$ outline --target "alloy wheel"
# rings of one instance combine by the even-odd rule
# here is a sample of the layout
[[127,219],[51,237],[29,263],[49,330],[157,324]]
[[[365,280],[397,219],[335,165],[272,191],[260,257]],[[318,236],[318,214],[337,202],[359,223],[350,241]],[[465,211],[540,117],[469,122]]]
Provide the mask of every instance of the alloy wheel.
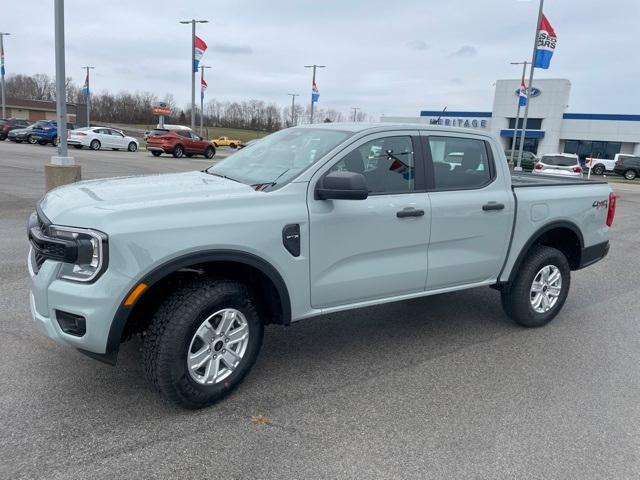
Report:
[[556,304],[562,290],[562,275],[559,269],[554,265],[546,265],[538,271],[533,280],[530,291],[530,302],[534,311],[538,313],[545,313],[552,309]]

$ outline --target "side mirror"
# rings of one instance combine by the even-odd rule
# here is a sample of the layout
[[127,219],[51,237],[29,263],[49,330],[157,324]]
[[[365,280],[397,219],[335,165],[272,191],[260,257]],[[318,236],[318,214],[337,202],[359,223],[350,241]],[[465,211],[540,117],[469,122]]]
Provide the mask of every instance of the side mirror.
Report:
[[322,200],[336,199],[349,200],[365,200],[368,196],[368,190],[364,176],[362,174],[348,171],[336,171],[328,174],[321,179],[318,183],[315,190],[316,198]]

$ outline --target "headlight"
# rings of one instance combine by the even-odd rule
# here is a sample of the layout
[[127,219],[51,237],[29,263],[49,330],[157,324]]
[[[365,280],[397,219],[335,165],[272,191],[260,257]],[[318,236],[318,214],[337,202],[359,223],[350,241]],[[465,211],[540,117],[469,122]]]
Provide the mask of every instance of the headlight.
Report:
[[97,278],[106,269],[108,256],[107,237],[104,233],[95,230],[53,225],[49,227],[49,235],[54,238],[76,241],[77,247],[77,259],[72,263],[63,263],[59,273],[59,278],[82,282],[90,282]]

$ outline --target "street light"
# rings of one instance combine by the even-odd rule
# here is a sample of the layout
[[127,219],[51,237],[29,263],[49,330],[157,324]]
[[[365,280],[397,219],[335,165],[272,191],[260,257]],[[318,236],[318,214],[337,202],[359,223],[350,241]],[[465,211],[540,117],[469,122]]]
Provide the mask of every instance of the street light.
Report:
[[298,94],[288,93],[287,95],[291,96],[292,97],[291,116],[291,125],[292,127],[295,126],[295,97],[300,95]]
[[204,138],[203,131],[204,131],[203,126],[203,118],[204,114],[203,105],[204,97],[204,93],[202,89],[202,85],[204,80],[204,74],[203,76],[204,69],[208,69],[213,68],[210,66],[200,65],[199,68],[200,68],[201,76],[201,91],[200,114],[200,136]]
[[[311,68],[313,69],[312,82],[312,86],[315,85],[316,73],[316,69],[319,68],[326,68],[326,66],[313,64],[314,65],[306,65],[303,67],[307,68]],[[313,94],[312,95],[310,111],[310,124],[314,123],[313,122],[314,109],[314,105]]]
[[4,32],[0,32],[0,76],[1,80],[0,81],[2,108],[2,119],[6,118],[5,88],[5,76],[4,57],[4,53],[3,36],[10,36],[10,33]]
[[90,127],[90,102],[89,71],[96,68],[93,66],[84,66],[80,68],[86,69],[86,75],[85,86],[83,92],[86,98],[86,109],[87,123],[87,127]]
[[191,20],[181,21],[178,23],[185,24],[192,24],[192,51],[191,74],[191,129],[195,131],[195,75],[196,71],[195,64],[195,47],[196,27],[196,23],[208,23],[208,20],[199,20],[193,19]]

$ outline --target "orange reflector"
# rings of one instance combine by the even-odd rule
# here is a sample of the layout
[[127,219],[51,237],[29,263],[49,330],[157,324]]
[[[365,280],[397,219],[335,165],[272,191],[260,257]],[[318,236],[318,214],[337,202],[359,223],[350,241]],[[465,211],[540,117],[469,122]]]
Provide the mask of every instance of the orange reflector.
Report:
[[126,299],[124,303],[124,306],[132,306],[146,289],[147,285],[144,283],[139,283]]

